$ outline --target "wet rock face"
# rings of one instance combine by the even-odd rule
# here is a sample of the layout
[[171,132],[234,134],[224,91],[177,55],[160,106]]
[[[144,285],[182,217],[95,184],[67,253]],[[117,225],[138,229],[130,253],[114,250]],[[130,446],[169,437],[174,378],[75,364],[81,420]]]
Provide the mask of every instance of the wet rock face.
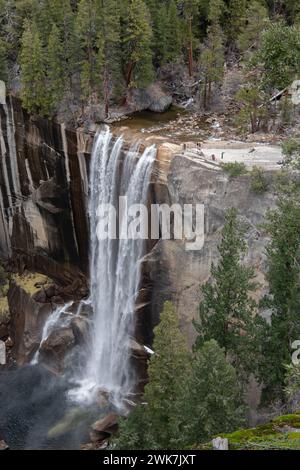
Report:
[[64,361],[67,355],[72,349],[75,343],[75,339],[72,328],[66,327],[58,330],[54,331],[50,335],[42,344],[40,350],[40,362],[48,366],[54,371],[58,373],[62,372],[64,368]]
[[8,293],[8,301],[10,309],[11,318],[10,323],[10,335],[12,340],[13,346],[12,354],[15,360],[21,365],[29,362],[33,356],[39,345],[41,338],[42,329],[45,322],[48,317],[52,312],[52,307],[50,302],[41,302],[37,300],[28,292],[22,287],[15,282],[12,282]]
[[22,109],[18,100],[10,97],[5,104],[0,105],[0,253],[0,257],[12,256],[17,263],[20,271],[27,269],[46,273],[64,284],[68,284],[88,271],[88,225],[86,205],[88,186],[88,170],[90,153],[93,139],[92,135],[65,129],[64,125],[60,125],[48,120],[30,116]]

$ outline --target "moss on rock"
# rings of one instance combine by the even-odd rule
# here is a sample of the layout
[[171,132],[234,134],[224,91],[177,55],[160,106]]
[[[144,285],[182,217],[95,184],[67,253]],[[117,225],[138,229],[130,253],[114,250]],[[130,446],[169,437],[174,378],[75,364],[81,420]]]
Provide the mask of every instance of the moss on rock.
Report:
[[[277,450],[281,449],[288,450],[300,450],[300,432],[296,432],[300,427],[300,411],[296,413],[281,416],[275,418],[268,423],[258,426],[254,428],[238,430],[230,434],[220,434],[219,436],[228,439],[230,450]],[[194,449],[211,450],[212,446],[210,442],[205,444],[194,447]]]
[[25,291],[29,294],[33,295],[38,292],[41,288],[42,285],[45,288],[49,287],[53,282],[50,278],[42,274],[36,273],[28,273],[21,275],[14,274],[11,279]]

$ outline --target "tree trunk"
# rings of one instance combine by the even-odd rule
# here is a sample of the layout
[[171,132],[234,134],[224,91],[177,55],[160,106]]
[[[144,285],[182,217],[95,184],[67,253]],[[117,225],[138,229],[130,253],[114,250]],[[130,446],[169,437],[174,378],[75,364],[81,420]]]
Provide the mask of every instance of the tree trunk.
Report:
[[203,101],[204,108],[206,111],[207,105],[207,77],[205,76],[204,86],[204,90]]
[[190,17],[189,20],[189,76],[192,77],[193,75],[194,64],[193,63],[193,44],[192,25],[192,17]]
[[128,65],[126,75],[126,82],[125,95],[122,101],[121,105],[123,106],[126,104],[127,100],[127,91],[132,80],[132,76],[134,68],[135,63],[131,61]]
[[106,68],[105,66],[104,77],[104,94],[105,112],[105,118],[108,118],[109,114],[109,82],[108,73]]

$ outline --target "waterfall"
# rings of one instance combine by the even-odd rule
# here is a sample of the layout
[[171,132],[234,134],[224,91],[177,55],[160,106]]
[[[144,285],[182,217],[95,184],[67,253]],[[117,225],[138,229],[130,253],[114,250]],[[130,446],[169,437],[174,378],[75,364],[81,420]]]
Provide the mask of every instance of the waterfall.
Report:
[[130,240],[120,234],[126,233],[128,222],[125,217],[119,217],[119,237],[115,239],[98,240],[97,229],[99,221],[98,207],[100,203],[110,204],[118,208],[119,196],[126,196],[128,208],[134,204],[147,204],[148,189],[152,168],[156,155],[156,146],[148,147],[140,156],[138,143],[134,145],[127,151],[123,151],[123,141],[121,137],[115,140],[109,130],[101,132],[95,139],[90,170],[90,197],[89,202],[90,224],[90,240],[91,256],[90,267],[91,289],[90,298],[94,314],[91,343],[84,372],[77,382],[78,386],[68,393],[72,400],[85,404],[94,400],[99,390],[108,392],[113,403],[117,406],[121,406],[122,400],[134,390],[135,378],[130,366],[130,341],[134,334],[134,312],[139,288],[141,271],[141,262],[145,253],[145,239]]
[[73,302],[68,303],[63,305],[56,308],[49,317],[46,322],[43,328],[41,341],[40,345],[33,358],[30,365],[34,365],[38,364],[39,360],[40,353],[40,349],[43,343],[47,340],[50,335],[54,330],[59,329],[66,326],[70,323],[72,316],[62,319],[63,315],[67,313],[67,311]]

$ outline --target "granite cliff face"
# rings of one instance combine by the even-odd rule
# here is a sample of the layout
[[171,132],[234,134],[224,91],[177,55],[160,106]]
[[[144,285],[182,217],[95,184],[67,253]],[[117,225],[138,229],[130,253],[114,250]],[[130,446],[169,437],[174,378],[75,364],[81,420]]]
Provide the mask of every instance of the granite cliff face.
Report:
[[[1,145],[0,176],[1,187],[0,198],[0,253],[2,258],[12,257],[20,274],[26,270],[46,274],[56,283],[68,290],[67,298],[85,296],[87,292],[88,264],[88,227],[87,204],[89,163],[94,134],[68,130],[62,125],[28,115],[15,98],[10,98],[6,105],[0,105],[0,141]],[[194,335],[191,320],[195,316],[200,298],[200,285],[209,279],[211,263],[217,261],[217,248],[226,210],[230,207],[236,207],[249,224],[249,253],[247,261],[255,267],[262,292],[266,284],[264,279],[265,263],[264,250],[267,240],[259,227],[267,210],[274,206],[274,195],[269,192],[259,196],[251,190],[250,176],[245,176],[231,179],[215,165],[205,164],[197,150],[188,148],[184,151],[182,147],[153,136],[143,136],[142,144],[146,146],[156,142],[158,147],[157,160],[154,168],[148,202],[175,204],[204,204],[205,214],[205,232],[204,247],[198,251],[186,251],[184,241],[174,240],[161,240],[148,243],[148,254],[143,263],[142,281],[137,306],[137,325],[136,338],[140,343],[151,345],[153,327],[158,319],[164,300],[171,299],[175,304],[180,316],[182,325],[192,343]],[[16,291],[18,286],[12,285],[9,296],[12,324],[18,326],[16,351],[21,351],[22,362],[32,355],[32,346],[36,341],[36,329],[39,324],[36,320],[30,341],[30,351],[24,350],[25,318],[30,317],[27,311],[31,301]],[[118,133],[124,133],[125,147],[138,137],[126,129],[119,128]],[[33,305],[40,313],[37,317],[44,318],[48,307]],[[59,291],[60,298],[66,298],[63,291]],[[58,296],[56,287],[54,298]]]
[[59,125],[47,120],[30,116],[21,108],[19,100],[8,98],[6,105],[0,105],[0,181],[1,185],[0,206],[1,217],[0,232],[0,253],[2,258],[9,257],[17,261],[19,270],[27,269],[44,273],[63,283],[70,283],[75,277],[87,272],[88,260],[88,223],[86,213],[86,200],[88,188],[88,160],[93,139],[91,135],[67,130],[63,125]]

